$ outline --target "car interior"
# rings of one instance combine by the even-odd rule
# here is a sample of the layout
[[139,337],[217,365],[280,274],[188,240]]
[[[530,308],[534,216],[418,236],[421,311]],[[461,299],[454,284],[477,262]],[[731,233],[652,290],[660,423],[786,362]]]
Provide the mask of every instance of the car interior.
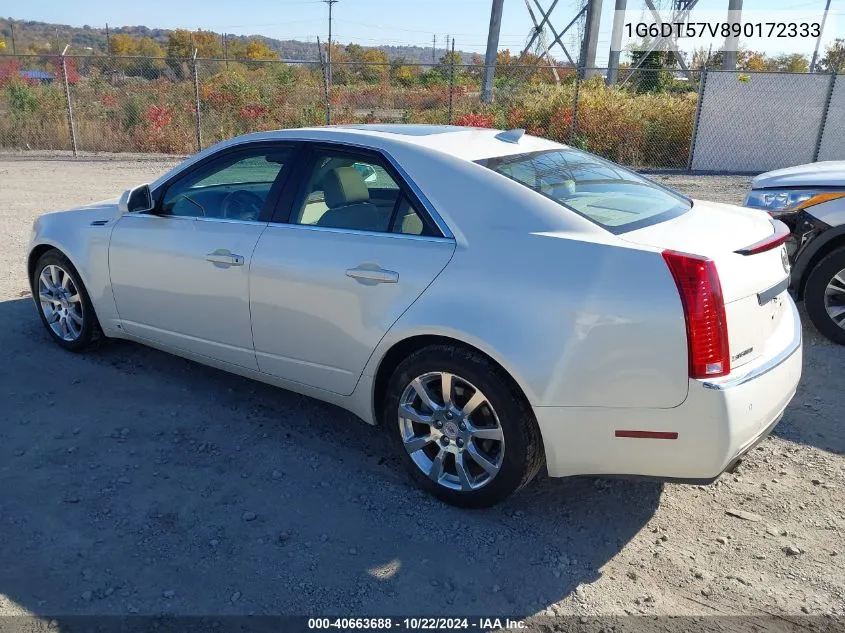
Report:
[[[366,163],[343,157],[328,157],[317,161],[315,169],[308,184],[306,197],[299,212],[291,218],[291,222],[323,227],[351,229],[378,232],[393,232],[416,235],[425,235],[425,225],[406,196],[402,194],[400,187],[384,168],[375,163]],[[394,210],[397,211],[393,225]]]
[[[379,232],[391,232],[414,235],[428,235],[426,225],[398,184],[380,164],[357,161],[348,157],[329,156],[318,159],[307,185],[305,199],[300,209],[289,220],[293,223],[324,227]],[[212,163],[184,180],[175,183],[166,191],[161,207],[161,213],[172,216],[217,218],[253,221],[258,219],[273,188],[288,154],[277,153],[232,157],[223,162]]]
[[266,154],[228,157],[221,161],[215,161],[168,188],[162,202],[162,214],[185,217],[208,217],[252,221],[257,220],[288,155],[287,151]]

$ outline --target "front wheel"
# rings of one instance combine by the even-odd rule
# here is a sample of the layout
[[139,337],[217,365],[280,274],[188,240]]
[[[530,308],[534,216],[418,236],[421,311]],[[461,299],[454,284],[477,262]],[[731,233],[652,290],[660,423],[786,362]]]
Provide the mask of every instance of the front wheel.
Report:
[[544,462],[539,430],[530,407],[511,380],[495,365],[478,353],[454,345],[435,345],[415,352],[397,367],[388,384],[383,419],[392,442],[412,476],[420,486],[447,503],[463,507],[487,507],[500,502],[530,482]]
[[36,264],[32,282],[33,294],[43,324],[55,342],[69,351],[81,351],[90,347],[99,341],[102,335],[88,294],[76,270],[69,260],[58,250],[52,249],[41,256]]
[[804,290],[804,301],[808,316],[818,330],[830,340],[839,344],[845,345],[845,248],[840,248],[825,256],[810,272]]

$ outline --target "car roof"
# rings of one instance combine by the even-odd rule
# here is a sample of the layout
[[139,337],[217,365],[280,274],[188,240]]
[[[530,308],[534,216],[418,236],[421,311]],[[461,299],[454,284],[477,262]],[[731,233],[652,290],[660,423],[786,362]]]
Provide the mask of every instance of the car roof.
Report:
[[400,145],[430,149],[465,160],[475,161],[487,158],[562,148],[566,146],[549,140],[525,134],[515,141],[498,138],[504,130],[443,125],[399,124],[374,124],[370,125],[345,125],[279,130],[249,135],[251,139],[302,139],[357,144],[388,150],[394,145]]
[[150,187],[154,189],[188,167],[220,151],[248,143],[274,140],[328,142],[338,143],[384,151],[398,159],[400,154],[415,150],[429,154],[433,152],[447,155],[470,162],[496,157],[559,149],[567,147],[553,141],[525,134],[515,142],[506,139],[519,136],[511,133],[504,138],[497,138],[504,131],[497,129],[436,125],[375,124],[369,125],[332,126],[284,129],[246,134],[217,143],[192,156],[151,183]]

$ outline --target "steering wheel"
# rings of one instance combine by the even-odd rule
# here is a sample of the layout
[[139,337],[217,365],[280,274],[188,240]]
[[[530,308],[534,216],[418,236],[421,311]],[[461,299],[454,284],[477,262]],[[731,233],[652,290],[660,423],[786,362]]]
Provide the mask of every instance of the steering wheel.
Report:
[[264,206],[264,200],[256,194],[245,190],[238,190],[228,194],[223,200],[221,205],[223,217],[228,219],[245,220],[257,220]]

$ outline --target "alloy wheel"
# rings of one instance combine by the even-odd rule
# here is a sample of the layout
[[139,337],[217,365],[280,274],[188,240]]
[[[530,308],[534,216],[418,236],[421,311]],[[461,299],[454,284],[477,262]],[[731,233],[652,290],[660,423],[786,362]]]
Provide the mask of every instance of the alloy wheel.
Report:
[[84,317],[82,299],[71,275],[59,265],[49,264],[42,271],[38,279],[38,296],[42,312],[49,326],[58,337],[67,342],[73,342],[80,337],[82,330]]
[[447,372],[429,372],[414,379],[405,388],[400,399],[398,414],[401,439],[408,454],[419,469],[431,480],[448,489],[463,491],[477,490],[490,483],[502,467],[505,445],[503,430],[493,406],[480,389],[461,377]]
[[845,330],[845,268],[834,275],[828,283],[825,289],[824,300],[824,304],[826,312],[833,322],[841,328]]

